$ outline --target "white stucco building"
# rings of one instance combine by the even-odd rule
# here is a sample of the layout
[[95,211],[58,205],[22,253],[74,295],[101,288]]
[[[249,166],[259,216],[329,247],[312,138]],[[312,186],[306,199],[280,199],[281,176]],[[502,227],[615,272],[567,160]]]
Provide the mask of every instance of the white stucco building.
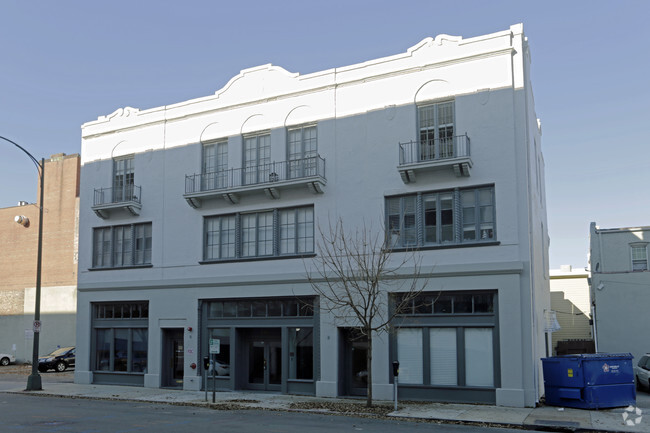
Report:
[[648,245],[650,241],[650,226],[640,227],[600,228],[593,221],[590,225],[590,266],[592,274],[590,288],[594,317],[594,333],[597,352],[632,353],[636,360],[650,350],[648,340],[643,332],[637,332],[646,328],[646,320],[650,303],[650,275],[648,261]]
[[254,389],[327,396],[358,395],[364,392],[363,358],[368,345],[361,339],[348,338],[354,331],[321,311],[305,274],[318,242],[318,227],[340,217],[351,230],[367,222],[386,227],[396,255],[418,246],[428,273],[427,292],[436,296],[434,305],[399,317],[399,330],[392,336],[381,335],[373,341],[374,398],[392,398],[391,361],[401,361],[400,394],[402,398],[493,403],[514,406],[533,406],[543,392],[539,357],[545,356],[544,311],[550,308],[547,256],[548,243],[540,124],[536,116],[530,78],[530,51],[521,24],[503,31],[470,39],[445,35],[425,39],[401,54],[300,76],[270,64],[243,70],[213,95],[143,111],[127,107],[83,125],[79,259],[77,383],[113,383],[197,390],[203,388],[201,358],[209,353],[209,339],[220,340],[218,388],[223,389]]

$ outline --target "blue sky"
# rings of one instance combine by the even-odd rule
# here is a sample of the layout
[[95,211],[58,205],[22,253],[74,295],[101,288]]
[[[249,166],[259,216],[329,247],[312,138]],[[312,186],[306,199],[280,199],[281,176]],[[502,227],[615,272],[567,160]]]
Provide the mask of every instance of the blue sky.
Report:
[[[508,29],[513,24],[522,22],[532,51],[532,76],[537,114],[542,120],[552,269],[566,263],[583,268],[587,260],[589,221],[595,221],[602,227],[650,225],[650,171],[648,167],[650,136],[650,1],[457,1],[304,1],[114,1],[109,2],[0,0],[3,22],[0,28],[0,134],[28,149],[38,159],[62,152],[69,154],[80,152],[80,125],[125,106],[145,109],[213,94],[242,69],[268,63],[302,74],[400,53],[426,37],[443,33],[471,37]],[[17,149],[0,140],[0,207],[14,206],[19,200],[36,201],[37,175],[32,163]]]

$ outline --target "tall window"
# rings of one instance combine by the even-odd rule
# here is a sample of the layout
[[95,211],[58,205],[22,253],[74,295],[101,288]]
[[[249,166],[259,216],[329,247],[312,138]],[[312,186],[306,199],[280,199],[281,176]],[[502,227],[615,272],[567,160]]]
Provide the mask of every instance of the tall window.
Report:
[[298,328],[288,328],[289,348],[289,379],[296,379],[309,380],[313,379],[313,328],[309,327],[302,327]]
[[204,256],[207,259],[226,259],[235,257],[235,215],[230,215],[226,216],[212,217],[205,219],[205,243],[206,241]]
[[219,141],[219,142],[204,144],[203,149],[202,172],[202,189],[207,190],[218,189],[227,187],[228,149],[228,145],[227,141]]
[[631,245],[632,269],[634,271],[644,271],[648,270],[647,245],[643,244],[643,245]]
[[394,247],[407,247],[454,243],[490,241],[495,239],[495,221],[494,186],[468,189],[458,189],[451,191],[434,192],[387,198],[386,205],[388,237],[387,242]]
[[420,136],[420,156],[421,160],[428,160],[453,157],[454,155],[453,141],[454,133],[454,102],[441,103],[426,105],[418,107],[419,134]]
[[291,179],[316,175],[317,165],[317,161],[315,157],[317,156],[317,130],[316,126],[302,126],[304,127],[293,128],[288,130],[288,150],[289,170],[288,177]]
[[125,157],[115,158],[113,163],[114,167],[113,188],[113,202],[120,202],[133,200],[134,188],[134,158],[132,155]]
[[292,208],[206,217],[204,221],[205,238],[204,251],[204,260],[219,260],[239,258],[247,258],[312,253],[314,249],[314,222],[313,207],[306,207]]
[[314,223],[313,208],[309,207],[297,208],[284,209],[279,211],[280,239],[279,254],[285,255],[309,253],[314,251]]
[[248,185],[260,183],[269,181],[269,176],[271,173],[271,143],[270,134],[251,135],[244,138],[244,176],[243,183]]
[[242,257],[252,257],[273,255],[273,211],[269,212],[261,212],[241,215],[242,251]]
[[152,223],[144,223],[142,224],[135,224],[96,228],[93,231],[93,268],[116,268],[151,264],[152,244]]

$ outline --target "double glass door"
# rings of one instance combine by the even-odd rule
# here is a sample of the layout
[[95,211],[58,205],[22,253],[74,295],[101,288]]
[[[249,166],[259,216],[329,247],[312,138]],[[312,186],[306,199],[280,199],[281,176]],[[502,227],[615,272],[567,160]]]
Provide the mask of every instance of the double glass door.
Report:
[[248,341],[248,375],[247,379],[249,389],[280,391],[282,379],[282,348],[280,335],[278,331],[277,339],[274,335],[269,338],[255,338]]

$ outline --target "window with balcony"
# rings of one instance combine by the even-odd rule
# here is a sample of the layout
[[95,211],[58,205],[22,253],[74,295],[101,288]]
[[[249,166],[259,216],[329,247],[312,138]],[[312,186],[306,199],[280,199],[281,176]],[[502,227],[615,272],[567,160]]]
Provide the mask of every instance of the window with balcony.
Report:
[[430,192],[386,198],[386,213],[387,241],[389,245],[396,248],[430,246],[446,244],[475,243],[495,240],[495,221],[494,186],[466,189],[457,189],[449,191]]
[[419,136],[420,144],[420,149],[419,156],[421,161],[449,158],[454,156],[454,102],[445,102],[443,103],[431,104],[418,107]]
[[292,128],[288,129],[288,179],[294,179],[317,175],[317,158],[318,154],[317,147],[317,129],[315,125]]
[[202,160],[202,181],[201,190],[205,191],[224,188],[227,186],[228,154],[228,142],[224,140],[203,145]]
[[271,173],[271,138],[269,133],[244,136],[244,161],[243,184],[248,185],[252,185],[269,181]]
[[120,268],[149,265],[151,264],[152,232],[152,223],[145,223],[143,224],[134,224],[95,228],[93,231],[93,258],[92,267],[95,269],[108,268]]
[[638,244],[636,245],[631,245],[632,271],[647,271],[648,269],[647,244]]
[[313,206],[305,207],[277,209],[260,212],[239,213],[206,217],[204,221],[204,261],[210,261],[231,260],[283,256],[295,256],[314,253],[314,221]]
[[115,203],[135,200],[134,199],[134,159],[133,155],[117,158],[113,160],[114,173],[113,180],[113,202]]

